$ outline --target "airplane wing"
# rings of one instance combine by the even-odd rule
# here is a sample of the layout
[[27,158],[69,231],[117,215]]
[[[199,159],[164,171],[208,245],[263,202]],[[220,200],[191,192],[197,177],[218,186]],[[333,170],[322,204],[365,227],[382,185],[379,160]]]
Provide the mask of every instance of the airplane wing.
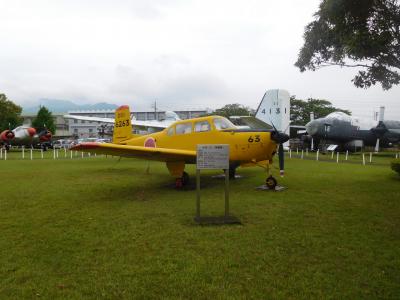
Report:
[[114,118],[110,118],[94,117],[83,116],[71,115],[64,115],[64,118],[67,119],[73,119],[78,120],[91,121],[105,123],[109,123],[114,124]]
[[165,162],[184,161],[187,163],[194,163],[196,160],[196,151],[184,150],[171,149],[163,148],[157,148],[138,146],[134,146],[114,144],[107,143],[85,142],[87,143],[81,143],[71,148],[71,150],[102,154],[125,157],[134,158],[139,158],[149,160],[161,161]]
[[[170,121],[168,120],[162,121],[152,120],[146,121],[142,121],[134,119],[132,119],[131,122],[132,126],[147,128],[151,128],[162,129],[166,128],[174,122],[174,120]],[[65,120],[66,119],[71,119],[89,121],[104,123],[114,124],[115,121],[114,118],[91,117],[88,116],[64,115]]]

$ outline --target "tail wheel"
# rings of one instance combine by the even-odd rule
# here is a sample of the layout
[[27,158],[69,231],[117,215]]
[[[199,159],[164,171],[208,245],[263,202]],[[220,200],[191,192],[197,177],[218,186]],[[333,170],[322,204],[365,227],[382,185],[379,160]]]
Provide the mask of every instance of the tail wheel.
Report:
[[277,181],[274,177],[270,176],[266,179],[265,185],[266,183],[266,186],[270,189],[275,189],[276,185],[277,185]]

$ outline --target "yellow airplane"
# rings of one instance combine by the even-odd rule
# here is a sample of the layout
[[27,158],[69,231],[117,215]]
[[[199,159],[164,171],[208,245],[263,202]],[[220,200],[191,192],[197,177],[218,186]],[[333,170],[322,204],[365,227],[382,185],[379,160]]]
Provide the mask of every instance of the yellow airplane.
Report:
[[[180,188],[189,182],[189,176],[184,170],[186,164],[196,164],[196,149],[198,144],[228,144],[230,149],[229,157],[230,161],[229,176],[234,179],[236,167],[260,166],[268,171],[274,155],[279,148],[279,156],[281,175],[283,175],[284,156],[282,144],[288,140],[289,136],[274,129],[255,130],[251,129],[239,129],[226,118],[219,116],[210,116],[177,121],[162,131],[142,136],[132,134],[132,129],[129,106],[124,105],[118,108],[115,113],[115,120],[113,138],[113,143],[97,143],[89,142],[76,145],[71,149],[80,151],[124,157],[131,157],[165,162],[170,174],[176,178],[176,187]],[[266,185],[271,188],[275,187],[278,181],[270,175],[266,180]]]

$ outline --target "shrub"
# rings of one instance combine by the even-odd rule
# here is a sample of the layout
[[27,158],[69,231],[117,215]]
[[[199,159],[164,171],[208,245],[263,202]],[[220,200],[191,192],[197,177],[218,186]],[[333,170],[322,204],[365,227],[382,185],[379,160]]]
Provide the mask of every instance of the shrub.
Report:
[[393,160],[391,163],[391,168],[400,175],[400,159],[395,159],[397,160]]

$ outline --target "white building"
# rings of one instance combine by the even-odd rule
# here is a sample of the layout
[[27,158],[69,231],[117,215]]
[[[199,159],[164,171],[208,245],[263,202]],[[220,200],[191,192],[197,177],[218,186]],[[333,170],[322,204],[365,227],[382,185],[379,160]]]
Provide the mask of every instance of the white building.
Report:
[[[99,122],[82,120],[68,119],[69,135],[78,138],[98,137],[100,131],[105,129],[106,134],[112,134],[112,126],[109,125],[104,128],[104,124]],[[93,117],[108,118],[114,118],[115,110],[80,110],[78,111],[69,111],[68,114],[72,115]],[[134,117],[138,120],[161,120],[165,118],[165,111],[136,111],[131,113],[132,117]],[[209,112],[209,111],[205,109],[203,110],[189,110],[175,111],[181,119],[185,119],[198,117]]]

